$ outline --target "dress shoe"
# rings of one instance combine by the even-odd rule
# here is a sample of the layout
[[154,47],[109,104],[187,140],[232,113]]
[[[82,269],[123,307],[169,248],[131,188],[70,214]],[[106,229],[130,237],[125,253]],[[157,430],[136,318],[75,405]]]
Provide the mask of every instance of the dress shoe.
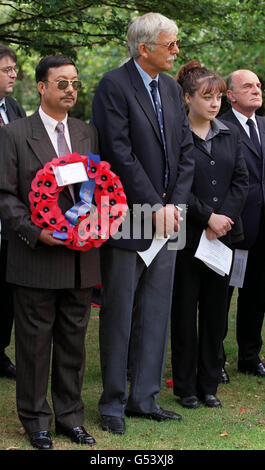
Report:
[[125,430],[125,423],[124,418],[122,418],[114,416],[102,415],[101,418],[101,425],[103,430],[106,431],[112,432],[114,434],[124,434]]
[[218,379],[218,383],[221,383],[226,384],[230,382],[230,379],[228,374],[224,368],[222,368]]
[[158,408],[158,409],[151,413],[140,413],[127,410],[125,410],[125,413],[127,417],[137,417],[151,419],[159,422],[169,420],[181,420],[182,416],[173,412],[165,410],[161,408]]
[[87,433],[83,426],[79,426],[71,428],[64,427],[58,424],[56,424],[56,434],[63,435],[67,436],[68,437],[74,442],[78,444],[84,444],[92,446],[96,444],[95,440],[92,436]]
[[9,358],[8,356],[4,355],[4,357],[0,359],[0,377],[5,377],[11,379],[16,379],[16,368]]
[[200,397],[201,400],[206,406],[211,407],[221,407],[222,405],[220,401],[215,395],[211,394],[205,394]]
[[190,408],[195,408],[199,407],[201,403],[197,396],[193,395],[194,396],[189,396],[181,397],[180,402],[183,407]]
[[29,434],[30,440],[32,446],[40,450],[48,450],[52,448],[52,442],[51,437],[49,431],[37,431],[39,432],[34,432]]
[[260,363],[253,367],[238,366],[238,371],[241,372],[256,375],[254,376],[265,377],[265,368],[262,362],[260,362]]

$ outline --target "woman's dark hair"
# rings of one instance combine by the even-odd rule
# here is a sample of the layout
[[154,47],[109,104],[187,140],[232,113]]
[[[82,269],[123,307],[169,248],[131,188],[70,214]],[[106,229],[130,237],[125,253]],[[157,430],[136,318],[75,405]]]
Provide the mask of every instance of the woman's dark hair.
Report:
[[223,78],[216,73],[204,67],[196,60],[192,60],[180,68],[176,78],[177,82],[181,85],[183,90],[183,94],[187,93],[192,97],[198,89],[204,84],[203,92],[204,94],[213,92],[217,90],[223,94],[226,90],[226,84]]
[[77,70],[76,66],[72,59],[66,56],[59,54],[57,55],[52,55],[42,58],[36,68],[35,73],[35,78],[37,83],[41,81],[46,81],[48,77],[48,72],[50,68],[56,68],[65,65],[73,65],[76,69]]

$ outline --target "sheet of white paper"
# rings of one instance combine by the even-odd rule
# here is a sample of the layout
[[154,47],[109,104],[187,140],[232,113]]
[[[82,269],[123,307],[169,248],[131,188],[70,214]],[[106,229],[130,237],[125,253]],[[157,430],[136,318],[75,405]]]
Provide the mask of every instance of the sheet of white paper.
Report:
[[232,271],[229,285],[232,286],[242,288],[244,280],[247,262],[248,256],[248,252],[247,250],[243,250],[235,249],[234,256]]
[[171,237],[163,238],[156,238],[156,233],[153,238],[152,242],[150,246],[147,250],[143,251],[139,251],[137,252],[141,258],[142,258],[146,265],[148,267],[151,263],[155,257],[165,244],[168,240]]
[[206,236],[205,229],[201,236],[200,242],[194,256],[204,262],[207,266],[219,274],[223,276],[226,274],[229,274],[231,266],[232,260],[232,250],[225,245],[217,239],[209,241]]
[[77,163],[72,163],[58,167],[56,166],[53,167],[56,179],[58,186],[62,186],[69,185],[82,182],[88,180],[88,176],[87,176],[83,162],[75,162]]

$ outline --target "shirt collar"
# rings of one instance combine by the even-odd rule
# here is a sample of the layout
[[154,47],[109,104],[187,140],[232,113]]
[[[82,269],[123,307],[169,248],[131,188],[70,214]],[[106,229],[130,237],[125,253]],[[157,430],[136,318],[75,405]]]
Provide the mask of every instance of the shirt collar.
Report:
[[[247,120],[250,119],[246,116],[238,111],[232,107],[232,110],[235,115],[240,122],[243,126],[243,127],[246,126]],[[254,112],[253,114],[250,118],[251,119],[253,120],[256,126],[257,126],[256,117]]]
[[6,106],[5,97],[3,97],[0,101],[0,106],[2,106],[5,112],[7,111]]
[[[55,129],[58,123],[58,121],[53,118],[45,113],[40,105],[39,109],[39,113],[43,123],[46,128],[50,128],[54,133],[55,131]],[[67,126],[67,121],[68,115],[66,115],[66,116],[61,122],[65,125],[63,126]]]
[[[228,128],[223,122],[216,118],[215,117],[211,123],[211,127],[208,134],[205,139],[201,139],[197,134],[195,134],[198,139],[207,141],[212,139],[213,138],[222,131],[230,130]],[[192,127],[190,125],[190,129],[193,131]]]
[[141,76],[143,80],[146,87],[148,87],[149,86],[151,81],[154,80],[156,80],[158,83],[159,74],[157,74],[155,78],[150,77],[150,75],[142,69],[136,60],[134,58],[134,61],[135,65]]

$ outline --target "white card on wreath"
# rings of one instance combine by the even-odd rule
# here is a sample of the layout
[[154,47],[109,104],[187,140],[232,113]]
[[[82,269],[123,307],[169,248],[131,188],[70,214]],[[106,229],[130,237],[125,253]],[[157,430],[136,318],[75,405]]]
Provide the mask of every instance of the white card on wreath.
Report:
[[83,182],[88,180],[88,177],[83,162],[75,162],[77,163],[72,163],[61,166],[53,166],[54,173],[58,186],[64,186]]

